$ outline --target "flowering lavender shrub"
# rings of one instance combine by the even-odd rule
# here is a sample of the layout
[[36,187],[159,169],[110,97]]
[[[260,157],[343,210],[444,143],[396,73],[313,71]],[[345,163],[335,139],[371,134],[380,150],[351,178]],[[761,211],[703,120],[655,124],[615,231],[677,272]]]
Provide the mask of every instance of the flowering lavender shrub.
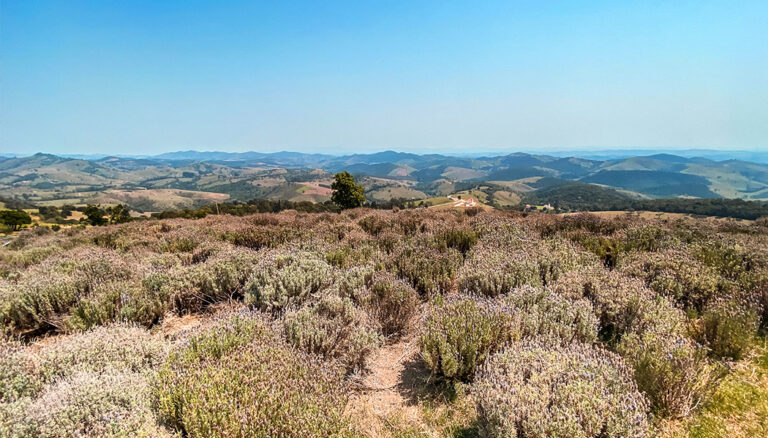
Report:
[[476,253],[467,261],[461,269],[458,282],[460,291],[480,294],[490,297],[495,297],[508,292],[513,289],[526,285],[540,286],[539,266],[536,260],[523,251],[516,251],[512,253],[499,251]]
[[480,370],[473,389],[477,403],[481,429],[488,437],[602,437],[607,436],[640,437],[650,436],[647,417],[648,403],[633,382],[631,370],[621,358],[598,347],[577,343],[562,347],[553,347],[538,343],[517,343],[492,356]]
[[709,393],[717,382],[718,370],[707,360],[707,350],[686,337],[687,327],[685,315],[666,298],[655,295],[641,284],[618,273],[613,272],[585,276],[576,274],[565,277],[556,285],[556,289],[579,296],[585,296],[593,302],[600,320],[602,338],[634,367],[638,387],[648,396],[655,413],[661,416],[676,417],[689,415]]
[[321,258],[305,253],[273,256],[260,266],[260,270],[254,272],[248,280],[246,286],[246,303],[267,310],[280,310],[290,304],[298,304],[311,295],[326,287],[330,286],[334,279],[332,268]]
[[347,268],[356,266],[367,263],[376,256],[376,251],[375,247],[369,244],[364,244],[355,246],[345,245],[333,249],[325,253],[326,261],[331,265],[338,268]]
[[617,272],[600,269],[573,271],[564,275],[552,288],[571,300],[586,299],[591,302],[599,321],[601,339],[613,347],[625,333],[641,333],[650,329],[677,335],[682,334],[685,330],[685,315],[666,298],[657,296],[640,280],[625,276]]
[[345,391],[340,372],[285,346],[271,336],[264,323],[252,318],[224,320],[210,330],[192,339],[189,344],[174,352],[163,366],[154,384],[154,405],[167,423],[186,436],[195,437],[263,436],[352,436],[351,428],[343,412],[346,401]]
[[48,382],[73,374],[79,371],[92,372],[108,369],[136,372],[154,368],[164,361],[168,351],[168,345],[144,329],[136,326],[119,324],[115,325],[98,327],[90,331],[71,335],[58,342],[45,346],[36,354],[37,372]]
[[96,326],[107,324],[113,321],[129,321],[149,325],[161,317],[165,311],[163,304],[156,302],[155,297],[148,296],[142,288],[134,284],[126,282],[115,282],[101,286],[99,292],[82,298],[70,308],[69,314],[63,317],[63,325],[66,331],[70,332],[87,330]]
[[724,282],[714,269],[699,262],[685,253],[678,250],[671,250],[653,253],[634,253],[619,265],[621,271],[631,276],[643,279],[651,289],[674,300],[679,303],[686,309],[701,310],[707,302],[717,295],[723,290]]
[[701,340],[710,348],[713,355],[719,358],[729,358],[737,361],[751,346],[760,324],[760,315],[756,309],[760,307],[742,299],[728,299],[718,300],[710,304],[704,311],[701,318],[702,331],[700,335]]
[[472,230],[453,228],[436,235],[435,239],[439,247],[455,249],[465,256],[478,241],[478,233]]
[[698,245],[694,248],[693,253],[697,259],[708,266],[712,267],[725,278],[732,279],[736,279],[742,274],[751,270],[755,262],[750,254],[745,253],[741,248],[735,245],[728,245],[718,242],[708,242]]
[[[514,343],[534,343],[559,352],[578,344],[600,345],[624,358],[639,389],[647,395],[654,418],[694,416],[719,381],[724,362],[737,360],[736,368],[752,358],[755,342],[763,339],[757,322],[768,323],[768,232],[762,226],[693,219],[674,221],[626,215],[610,220],[593,215],[565,216],[492,211],[462,212],[434,210],[376,211],[360,208],[337,214],[280,213],[245,216],[214,215],[198,220],[151,220],[104,227],[71,227],[56,233],[28,231],[0,250],[0,323],[2,331],[24,341],[0,343],[0,436],[68,435],[64,428],[88,427],[95,434],[161,435],[168,433],[195,435],[251,433],[258,435],[346,435],[349,426],[342,413],[345,372],[361,368],[368,355],[383,342],[415,330],[424,362],[440,380],[471,381],[490,356]],[[210,313],[238,307],[268,310],[257,317],[249,311],[211,323]],[[161,411],[172,430],[164,430],[147,415],[146,399],[165,402],[152,405],[151,416]],[[184,344],[165,362],[169,342],[140,325]],[[188,336],[187,323],[212,328],[203,335]],[[135,387],[136,393],[119,394],[115,382]],[[312,416],[318,411],[332,412],[327,423]],[[322,377],[322,382],[305,382],[304,372]],[[307,410],[297,394],[310,393]],[[154,378],[160,363],[165,364],[162,380]],[[249,417],[275,427],[252,426]],[[278,380],[281,373],[291,376],[286,386]],[[152,382],[153,396],[146,395],[147,379]],[[289,400],[275,409],[274,400]]]
[[298,228],[292,228],[280,226],[271,226],[267,227],[250,227],[224,232],[222,239],[230,242],[235,245],[257,250],[263,248],[275,248],[299,238],[302,230]]
[[565,344],[573,342],[595,342],[597,333],[597,320],[593,313],[591,305],[585,300],[571,302],[554,293],[529,287],[515,290],[498,300],[476,297],[464,297],[449,299],[446,303],[435,305],[423,324],[420,341],[422,357],[435,374],[453,380],[471,380],[475,370],[489,354],[502,346],[505,342],[535,339],[554,344]]
[[[256,268],[258,261],[257,255],[250,251],[228,247],[206,257],[204,261],[188,266],[172,265],[164,271],[156,270],[144,277],[141,282],[144,293],[137,291],[137,295],[143,295],[144,301],[133,300],[131,308],[122,312],[126,318],[132,316],[136,319],[145,314],[144,320],[165,310],[173,309],[180,313],[199,311],[211,304],[242,297],[245,283],[249,276]],[[145,303],[152,303],[146,307]]]
[[343,271],[339,272],[336,281],[331,289],[340,296],[350,298],[357,304],[361,304],[365,300],[369,293],[367,286],[371,281],[376,271],[374,265],[360,265],[349,268]]
[[642,225],[628,228],[625,233],[625,238],[624,249],[628,251],[632,250],[643,251],[659,251],[676,245],[678,240],[670,230],[661,227],[657,225]]
[[498,310],[507,320],[507,338],[517,341],[524,339],[535,339],[555,344],[565,344],[573,342],[580,342],[591,343],[597,341],[598,322],[591,304],[585,299],[570,301],[549,290],[538,290],[531,287],[526,287],[514,290],[500,300]]
[[26,437],[123,436],[173,436],[159,424],[151,407],[148,381],[157,366],[165,359],[168,349],[165,342],[138,327],[115,325],[69,336],[38,349],[22,349],[17,345],[9,349],[4,347],[2,365],[3,382],[0,387],[0,436]]
[[364,306],[372,317],[377,321],[382,332],[386,336],[398,336],[404,333],[412,322],[413,318],[416,314],[419,303],[418,295],[410,285],[401,280],[397,279],[391,273],[381,272],[374,275],[370,281],[369,293],[364,301]]
[[26,415],[26,410],[33,400],[29,397],[25,397],[14,401],[6,402],[0,402],[0,437],[5,438],[28,437],[34,436],[33,431],[28,421],[22,421]]
[[194,266],[187,273],[187,280],[194,286],[186,291],[194,291],[188,295],[177,295],[174,300],[183,310],[197,310],[208,304],[229,300],[243,295],[243,289],[248,278],[255,270],[258,260],[256,255],[248,251],[239,251],[234,250],[221,252],[202,263]]
[[468,297],[463,297],[436,304],[422,324],[422,331],[420,337],[420,346],[421,356],[435,375],[452,380],[471,380],[477,368],[493,350],[499,347],[506,339],[508,322],[504,314],[498,311],[490,300]]
[[42,383],[40,378],[34,374],[34,367],[27,356],[25,355],[23,346],[19,343],[13,340],[0,338],[0,404],[13,402],[24,397],[34,396],[40,388]]
[[435,293],[449,290],[458,269],[462,262],[462,255],[454,249],[448,249],[444,251],[429,247],[416,245],[410,246],[401,247],[394,255],[390,264],[393,270],[402,278],[411,283],[415,290],[421,294]]
[[78,372],[45,388],[41,395],[27,406],[24,412],[25,424],[14,426],[18,430],[23,430],[22,436],[54,438],[82,436],[97,437],[139,436],[170,437],[175,435],[159,425],[151,408],[149,394],[150,388],[144,376],[138,373],[122,372],[107,370],[101,373]]
[[200,244],[199,240],[193,236],[167,236],[158,243],[158,250],[161,252],[180,253],[191,252],[195,250]]
[[536,218],[540,220],[533,224],[535,229],[540,233],[541,237],[545,238],[560,233],[575,231],[581,230],[604,235],[612,235],[618,230],[625,228],[627,224],[622,221],[616,220],[606,220],[594,214],[580,213],[581,214],[572,215],[556,219],[550,217]]
[[378,235],[387,228],[390,227],[390,223],[385,219],[379,216],[375,215],[369,215],[358,221],[358,225],[367,233],[374,236]]
[[412,214],[412,212],[401,212],[393,218],[393,223],[397,225],[403,235],[412,236],[418,233],[423,233],[427,230],[427,225],[424,221],[421,215]]
[[324,294],[315,301],[308,304],[296,311],[289,311],[284,318],[284,333],[289,343],[310,353],[318,354],[326,358],[339,360],[350,372],[364,367],[366,357],[382,343],[381,336],[373,329],[366,313],[356,307],[350,299],[328,294]]
[[634,376],[639,389],[646,394],[650,401],[653,412],[664,417],[675,418],[689,416],[715,388],[722,370],[709,362],[706,349],[687,338],[653,330],[648,330],[641,333],[631,333],[624,336],[616,349],[635,369]]
[[91,299],[112,283],[130,281],[135,271],[143,269],[141,267],[133,266],[113,252],[88,248],[78,248],[74,252],[62,254],[26,272],[13,283],[0,284],[0,298],[3,302],[0,306],[0,317],[6,325],[17,331],[30,330],[44,331],[52,328],[63,330],[66,326],[64,319],[68,311],[82,300]]
[[0,262],[9,267],[24,269],[40,263],[49,257],[62,251],[62,248],[54,243],[49,246],[40,247],[39,246],[14,252],[9,252],[0,254]]
[[562,275],[572,270],[579,269],[588,268],[599,264],[597,258],[592,254],[582,250],[572,243],[563,239],[546,239],[538,249],[537,254],[537,260],[539,268],[539,274],[542,285],[547,286],[551,285]]
[[65,275],[54,273],[44,276],[27,273],[20,281],[0,283],[0,295],[2,302],[0,309],[0,317],[6,329],[10,331],[39,330],[43,331],[57,324],[57,315],[70,307],[77,300],[78,292],[73,280]]
[[512,289],[527,286],[536,287],[550,285],[565,273],[581,266],[588,266],[597,262],[594,257],[578,250],[570,244],[560,239],[552,239],[534,244],[529,247],[519,241],[514,243],[512,249],[495,243],[481,246],[472,251],[472,255],[460,270],[459,279],[459,290],[470,293],[477,293],[491,297],[495,297],[508,292]]

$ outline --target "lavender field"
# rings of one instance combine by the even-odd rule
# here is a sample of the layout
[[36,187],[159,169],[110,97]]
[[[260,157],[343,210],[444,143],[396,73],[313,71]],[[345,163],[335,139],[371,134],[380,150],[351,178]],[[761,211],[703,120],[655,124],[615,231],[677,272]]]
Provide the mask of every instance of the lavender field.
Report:
[[768,223],[700,219],[656,220],[628,214],[611,219],[585,214],[566,216],[476,210],[383,211],[355,209],[337,213],[284,213],[141,221],[103,227],[26,230],[0,253],[0,437],[144,436],[235,437],[265,436],[532,437],[768,436],[768,351],[763,334],[768,303]]

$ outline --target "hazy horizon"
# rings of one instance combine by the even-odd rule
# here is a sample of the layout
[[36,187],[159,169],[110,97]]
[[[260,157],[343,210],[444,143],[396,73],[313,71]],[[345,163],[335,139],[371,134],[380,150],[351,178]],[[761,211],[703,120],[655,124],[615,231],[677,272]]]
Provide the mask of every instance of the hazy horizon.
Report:
[[0,11],[0,154],[69,154],[150,155],[188,149],[236,152],[281,150],[338,155],[393,150],[421,153],[460,154],[526,152],[545,153],[626,149],[762,151],[768,149],[768,27],[768,3],[758,1],[732,2],[567,2],[493,1],[476,4],[438,1],[310,2],[137,2],[121,3],[77,0],[70,2],[3,2]]
[[94,159],[99,159],[112,156],[127,158],[151,158],[165,155],[190,153],[207,154],[247,154],[251,153],[268,154],[291,153],[316,154],[337,157],[358,154],[366,155],[390,152],[423,155],[441,155],[449,157],[466,158],[493,157],[520,153],[525,154],[561,157],[570,157],[602,160],[659,155],[663,154],[676,155],[688,158],[706,158],[718,161],[733,159],[767,163],[768,159],[768,150],[723,150],[695,148],[680,149],[650,148],[616,148],[565,150],[553,148],[545,151],[537,150],[458,151],[404,150],[390,148],[384,149],[367,150],[363,152],[342,153],[322,152],[303,152],[292,150],[253,150],[233,151],[213,148],[209,149],[183,149],[147,154],[119,153],[115,154],[103,153],[94,153],[86,154],[61,152],[57,153],[38,151],[30,153],[0,153],[0,157],[27,157],[39,154],[48,154],[71,158]]

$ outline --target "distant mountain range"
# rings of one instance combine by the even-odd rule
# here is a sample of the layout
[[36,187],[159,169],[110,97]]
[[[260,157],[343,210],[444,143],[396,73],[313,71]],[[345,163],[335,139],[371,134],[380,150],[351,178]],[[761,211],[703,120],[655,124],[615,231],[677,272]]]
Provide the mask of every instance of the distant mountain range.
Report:
[[599,160],[611,160],[622,159],[640,156],[659,155],[673,155],[688,158],[704,158],[716,161],[737,160],[754,162],[768,164],[768,150],[764,151],[754,150],[753,151],[697,149],[678,149],[674,150],[656,149],[608,149],[606,150],[565,151],[555,152],[549,152],[550,155],[561,157],[566,156],[573,156],[583,158]]
[[329,200],[332,174],[345,169],[355,174],[365,187],[368,200],[383,201],[395,198],[420,199],[442,196],[471,188],[486,190],[489,195],[500,191],[499,199],[519,199],[519,195],[547,188],[546,194],[559,185],[588,184],[612,190],[618,196],[641,199],[689,197],[696,198],[738,198],[752,200],[768,200],[768,163],[768,153],[753,152],[753,161],[731,159],[718,160],[711,157],[735,153],[710,151],[691,157],[693,151],[684,155],[664,153],[608,159],[518,153],[496,156],[461,157],[437,154],[417,154],[391,151],[337,156],[326,154],[244,152],[240,153],[181,151],[148,157],[110,156],[65,157],[48,154],[0,158],[0,190],[6,196],[42,204],[127,203],[137,209],[149,211],[171,208],[190,208],[224,199],[247,200],[256,198],[317,201]]
[[[724,150],[702,149],[637,149],[626,148],[622,149],[566,150],[554,150],[547,152],[547,155],[562,158],[572,157],[603,161],[655,155],[673,155],[686,158],[704,158],[716,161],[737,160],[768,164],[768,148],[764,150]],[[331,154],[306,154],[291,152],[264,153],[260,152],[244,152],[238,153],[213,151],[209,152],[203,152],[190,150],[167,153],[156,155],[139,155],[129,154],[125,155],[93,154],[58,154],[62,157],[90,160],[97,160],[112,156],[123,158],[139,158],[207,160],[214,156],[223,160],[238,161],[249,154],[255,154],[252,156],[264,156],[286,154],[310,155],[320,157],[334,158],[338,156]],[[490,157],[506,155],[491,151],[487,152],[479,152],[448,154],[441,154],[447,156],[469,158]],[[29,156],[22,154],[0,153],[0,158],[15,158]]]

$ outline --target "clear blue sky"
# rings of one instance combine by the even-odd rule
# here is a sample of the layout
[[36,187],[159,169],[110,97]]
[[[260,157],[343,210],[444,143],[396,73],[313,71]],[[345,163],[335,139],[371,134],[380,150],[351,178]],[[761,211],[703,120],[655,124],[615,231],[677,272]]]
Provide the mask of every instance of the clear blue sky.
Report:
[[768,149],[768,1],[435,1],[205,1],[187,0],[75,1],[0,0],[0,153],[82,153],[149,154],[182,149],[245,151],[289,150],[334,153],[388,149],[455,152],[641,147],[661,148]]

